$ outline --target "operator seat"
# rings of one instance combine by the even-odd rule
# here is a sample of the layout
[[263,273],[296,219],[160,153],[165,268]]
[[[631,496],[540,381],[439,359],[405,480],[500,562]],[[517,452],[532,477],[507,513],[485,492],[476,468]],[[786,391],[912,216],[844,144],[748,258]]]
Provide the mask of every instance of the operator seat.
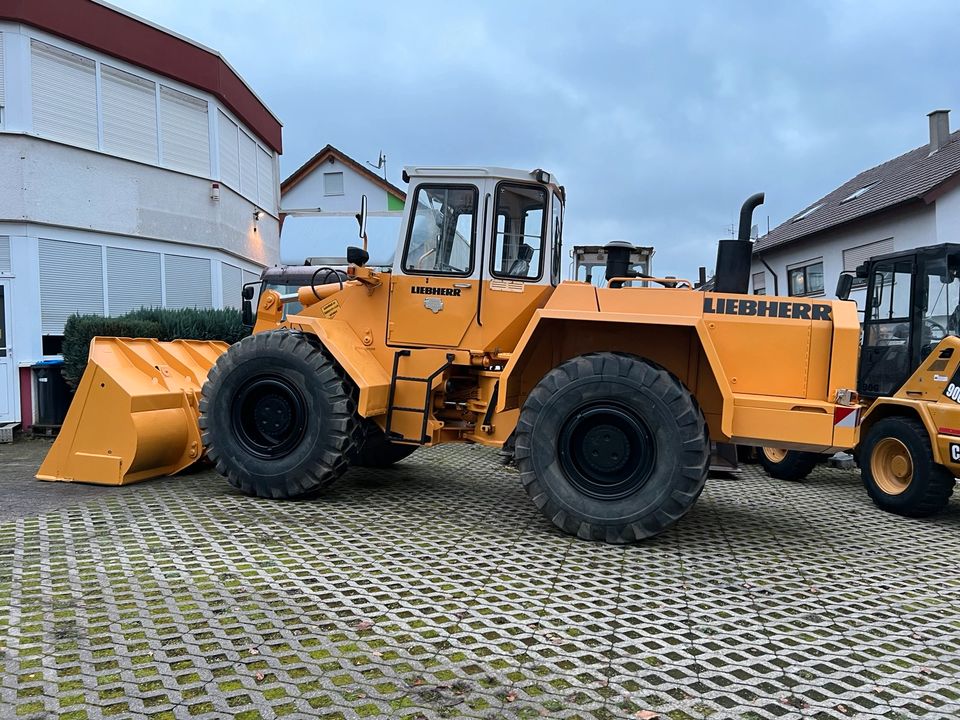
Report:
[[518,248],[517,258],[513,262],[510,267],[507,274],[514,277],[527,277],[529,272],[529,268],[533,257],[534,251],[533,247],[525,243],[521,242]]

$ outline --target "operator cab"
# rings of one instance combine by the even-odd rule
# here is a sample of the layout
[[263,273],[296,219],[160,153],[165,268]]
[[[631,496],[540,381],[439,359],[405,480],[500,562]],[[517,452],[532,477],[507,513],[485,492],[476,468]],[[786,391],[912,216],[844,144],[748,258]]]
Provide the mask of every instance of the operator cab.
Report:
[[960,244],[942,244],[879,256],[858,267],[853,282],[846,281],[847,293],[838,293],[845,300],[851,284],[866,285],[867,291],[864,311],[863,338],[857,391],[864,397],[878,397],[894,395],[946,335],[960,335]]
[[545,302],[551,288],[561,282],[563,190],[549,173],[539,169],[530,172],[500,168],[449,168],[413,167],[404,169],[404,180],[409,183],[407,212],[401,227],[400,245],[393,266],[387,343],[394,346],[459,347],[464,340],[474,351],[507,343],[507,326],[523,327],[522,321]]

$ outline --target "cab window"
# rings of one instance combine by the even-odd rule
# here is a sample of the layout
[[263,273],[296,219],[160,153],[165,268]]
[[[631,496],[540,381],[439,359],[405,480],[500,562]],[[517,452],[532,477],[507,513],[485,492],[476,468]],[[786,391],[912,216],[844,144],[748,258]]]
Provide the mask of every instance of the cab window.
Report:
[[495,210],[496,221],[491,254],[491,273],[495,276],[522,280],[539,279],[542,273],[547,194],[544,188],[535,186],[503,183],[498,187]]
[[415,274],[469,276],[473,269],[474,248],[476,239],[476,223],[478,191],[474,186],[421,186],[417,188],[414,204],[415,209],[408,233],[408,237],[402,266],[405,272]]
[[951,255],[929,259],[926,263],[926,273],[922,288],[925,302],[923,302],[924,316],[923,336],[937,343],[946,335],[960,335],[960,277],[957,272],[960,268],[960,257]]

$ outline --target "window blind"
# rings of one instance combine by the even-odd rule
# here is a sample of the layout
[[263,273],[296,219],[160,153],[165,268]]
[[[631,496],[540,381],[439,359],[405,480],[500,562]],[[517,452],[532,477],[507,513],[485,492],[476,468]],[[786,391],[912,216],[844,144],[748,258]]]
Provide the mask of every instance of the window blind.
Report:
[[31,85],[33,124],[35,132],[43,136],[70,144],[92,148],[98,148],[98,127],[95,64],[92,60],[32,39],[31,44]]

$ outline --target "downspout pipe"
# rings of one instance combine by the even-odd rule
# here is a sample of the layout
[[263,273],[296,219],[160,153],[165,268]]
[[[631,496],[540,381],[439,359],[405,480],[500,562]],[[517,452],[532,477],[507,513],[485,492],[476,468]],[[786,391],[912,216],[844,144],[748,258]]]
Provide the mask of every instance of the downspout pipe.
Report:
[[757,257],[760,261],[763,266],[772,274],[774,281],[774,295],[779,297],[779,292],[778,277],[777,273],[769,265],[763,256],[757,253]]

